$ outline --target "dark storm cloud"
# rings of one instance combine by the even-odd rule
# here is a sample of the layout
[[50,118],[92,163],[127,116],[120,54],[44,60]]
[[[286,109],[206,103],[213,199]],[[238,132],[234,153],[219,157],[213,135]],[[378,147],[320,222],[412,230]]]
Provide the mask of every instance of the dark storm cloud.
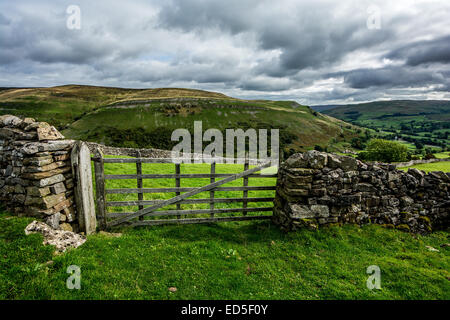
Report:
[[238,84],[238,87],[243,90],[258,91],[266,92],[275,91],[282,91],[290,89],[295,85],[294,82],[290,81],[286,79],[279,79],[271,81],[265,77],[260,79],[247,79]]
[[404,87],[423,86],[435,83],[444,83],[446,80],[441,73],[428,70],[416,70],[403,67],[385,67],[387,68],[373,69],[364,69],[354,70],[344,74],[344,82],[349,85],[349,87],[357,89],[375,87]]
[[94,42],[76,41],[72,43],[67,43],[63,44],[59,42],[54,42],[46,43],[46,41],[41,41],[34,46],[29,52],[26,57],[34,61],[42,63],[57,63],[59,62],[75,64],[84,64],[92,62],[100,58],[105,57],[110,52],[114,50],[114,46]]
[[396,59],[405,60],[408,65],[412,66],[416,66],[421,64],[430,63],[442,63],[446,64],[450,63],[450,36],[446,36],[427,41],[421,41],[412,43],[393,51],[385,57],[392,59]]
[[340,13],[336,2],[325,1],[311,2],[297,2],[290,6],[290,10],[280,10],[280,6],[272,5],[272,11],[265,6],[270,6],[271,2],[267,1],[231,1],[215,2],[204,0],[187,1],[179,0],[172,0],[163,7],[159,15],[160,25],[166,28],[179,30],[185,32],[195,32],[203,34],[208,30],[217,30],[233,34],[250,32],[254,34],[259,48],[263,50],[280,50],[281,54],[278,60],[270,62],[257,69],[270,76],[281,77],[294,73],[305,68],[315,68],[337,62],[349,52],[362,48],[367,49],[385,41],[393,36],[392,30],[386,29],[379,32],[372,32],[365,27],[367,17],[364,9],[350,16]]
[[65,8],[61,6],[61,11],[51,19],[47,19],[28,12],[4,25],[0,24],[0,34],[3,46],[0,51],[0,57],[4,52],[13,51],[15,57],[9,62],[21,61],[28,59],[40,63],[48,64],[55,63],[85,64],[107,56],[114,52],[116,44],[105,38],[105,33],[92,30],[80,30],[75,32],[65,27],[66,23],[66,17],[63,10]]
[[[137,0],[117,3],[101,0],[95,1],[79,0],[82,22],[80,30],[70,30],[66,27],[67,3],[46,0],[40,1],[23,0],[16,2],[0,2],[0,86],[39,86],[78,83],[132,87],[188,87],[221,91],[232,96],[260,98],[293,99],[305,104],[322,104],[339,102],[372,100],[377,98],[444,97],[449,89],[450,61],[449,2],[445,1],[424,2],[368,0],[357,1],[239,0],[218,1],[208,0]],[[380,29],[367,28],[368,8],[375,4],[382,21]]]
[[191,31],[201,31],[207,28],[214,28],[230,32],[234,34],[242,32],[252,28],[252,17],[251,12],[262,2],[259,0],[251,0],[247,1],[237,0],[218,1],[202,0],[183,1],[169,0],[162,5],[159,15],[159,22],[161,27],[172,29],[177,29],[188,32]]

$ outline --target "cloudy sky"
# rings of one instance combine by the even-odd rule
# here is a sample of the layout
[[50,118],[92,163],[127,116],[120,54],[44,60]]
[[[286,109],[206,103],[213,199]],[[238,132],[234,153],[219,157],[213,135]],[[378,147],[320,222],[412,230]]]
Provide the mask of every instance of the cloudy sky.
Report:
[[[139,88],[182,87],[219,91],[235,97],[295,100],[304,104],[334,104],[386,99],[450,99],[450,1],[391,1],[368,1],[220,0],[110,1],[0,0],[0,86],[51,86],[71,83]],[[79,20],[76,8],[80,11]]]

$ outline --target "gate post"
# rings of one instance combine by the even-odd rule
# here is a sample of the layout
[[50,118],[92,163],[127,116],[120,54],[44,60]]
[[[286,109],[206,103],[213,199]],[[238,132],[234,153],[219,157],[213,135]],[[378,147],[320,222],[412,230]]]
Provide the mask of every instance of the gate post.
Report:
[[91,160],[90,152],[87,144],[79,140],[72,149],[71,159],[73,176],[75,180],[75,203],[76,201],[78,219],[81,231],[84,231],[86,235],[88,235],[96,232],[97,222],[95,212],[95,206],[93,196],[93,194]]
[[102,150],[98,147],[95,148],[94,155],[95,160],[94,163],[96,190],[97,215],[100,221],[100,228],[104,230],[107,226],[106,209],[106,200],[105,183],[103,154]]

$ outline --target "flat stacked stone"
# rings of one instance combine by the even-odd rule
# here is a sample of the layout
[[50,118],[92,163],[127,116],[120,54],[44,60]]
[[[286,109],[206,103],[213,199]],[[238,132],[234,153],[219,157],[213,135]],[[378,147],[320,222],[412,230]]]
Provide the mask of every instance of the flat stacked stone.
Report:
[[424,233],[429,232],[434,228],[447,228],[449,224],[450,202],[450,175],[442,172],[432,172],[428,174],[416,169],[410,169],[406,172],[395,169],[395,165],[379,163],[364,163],[351,157],[341,156],[314,151],[293,155],[281,165],[278,175],[273,221],[287,231],[305,227],[315,229],[322,225],[331,224],[354,223],[358,224],[375,223],[398,229]]
[[70,155],[74,140],[65,140],[63,135],[54,127],[45,122],[38,122],[30,118],[21,119],[11,115],[2,115],[0,119],[0,201],[6,205],[8,210],[19,215],[32,216],[44,219],[53,229],[61,229],[69,231],[77,231],[78,227],[73,196],[73,182]]

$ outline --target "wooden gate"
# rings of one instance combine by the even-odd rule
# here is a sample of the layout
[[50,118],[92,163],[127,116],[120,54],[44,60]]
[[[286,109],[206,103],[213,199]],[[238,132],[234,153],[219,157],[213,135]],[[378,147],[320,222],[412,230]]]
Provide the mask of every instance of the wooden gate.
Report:
[[[245,160],[243,172],[232,174],[227,173],[223,174],[216,173],[216,162],[211,162],[210,167],[210,173],[181,173],[180,164],[175,164],[175,174],[142,174],[142,164],[173,163],[171,158],[141,158],[138,154],[137,158],[105,158],[99,148],[95,153],[93,158],[95,171],[97,215],[102,229],[125,224],[136,226],[151,225],[204,223],[228,221],[251,220],[270,219],[271,215],[264,214],[252,215],[246,215],[250,212],[256,213],[272,211],[274,206],[258,207],[248,207],[249,202],[273,202],[274,197],[248,197],[248,191],[267,190],[275,190],[275,184],[271,186],[248,186],[249,178],[275,178],[277,174],[255,174],[261,170],[270,166],[270,162],[258,164],[250,169],[249,160]],[[104,175],[104,164],[136,164],[136,174],[124,174]],[[175,188],[143,188],[143,179],[171,179],[175,179]],[[126,188],[106,189],[106,180],[116,180],[119,179],[136,179],[136,188]],[[210,183],[200,187],[181,187],[181,179],[191,179],[194,178],[209,178]],[[138,200],[128,201],[107,201],[107,194],[129,194],[131,193],[138,194]],[[144,200],[144,193],[163,193],[165,192],[175,193],[175,197],[165,200]],[[215,198],[215,191],[243,191],[242,197],[226,198]],[[138,210],[134,212],[108,212],[108,207],[137,206]],[[182,204],[209,204],[209,209],[181,209]],[[242,203],[242,207],[224,208],[215,208],[216,203]],[[221,185],[243,178],[243,186],[224,187]],[[209,198],[189,199],[189,198],[202,192],[209,192]],[[242,212],[242,216],[216,216],[220,214],[235,213]],[[170,205],[176,205],[176,209],[168,210],[159,210]],[[194,217],[204,214],[209,214],[209,217]],[[186,216],[194,216],[193,218],[186,218]],[[238,159],[234,159],[236,163]]]

